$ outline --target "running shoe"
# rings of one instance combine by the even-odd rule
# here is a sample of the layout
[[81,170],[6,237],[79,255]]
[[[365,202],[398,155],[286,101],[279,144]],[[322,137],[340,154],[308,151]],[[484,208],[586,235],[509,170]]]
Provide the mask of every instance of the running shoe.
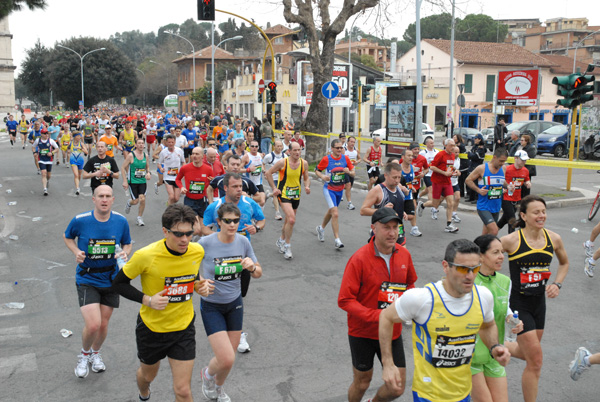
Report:
[[205,367],[202,371],[202,392],[204,396],[208,399],[215,400],[218,396],[216,388],[216,384],[215,379],[209,380],[206,376],[207,371],[209,367]]
[[217,387],[217,394],[218,392],[217,402],[231,402],[231,400],[229,396],[225,393],[222,386],[221,387]]
[[417,207],[417,211],[418,217],[422,217],[424,208],[423,206],[423,202],[421,201],[419,201]]
[[438,218],[438,212],[440,212],[432,207],[431,210],[431,216],[432,220],[437,220]]
[[284,248],[284,255],[285,259],[292,259],[293,257],[291,250],[291,245],[285,245]]
[[281,220],[283,219],[281,214],[278,210],[275,214],[275,220]]
[[79,195],[80,193],[80,188],[76,188],[76,190],[75,195]]
[[139,393],[138,396],[140,401],[145,402],[150,400],[151,396],[151,391],[149,387],[149,393],[147,397],[142,397]]
[[145,224],[141,216],[138,216],[136,222],[137,225],[140,226],[145,226]]
[[44,196],[48,196],[48,189],[46,188],[44,188]]
[[125,206],[125,213],[128,214],[130,213],[131,207],[130,203],[128,201]]
[[267,200],[272,197],[272,193],[269,191],[267,191],[266,194],[266,198]]
[[338,238],[336,239],[335,240],[335,247],[339,249],[339,248],[343,248],[344,246],[344,245],[340,239]]
[[249,335],[245,332],[242,332],[241,335],[239,344],[237,348],[238,352],[241,353],[246,353],[251,351],[250,347],[247,341],[247,336]]
[[317,236],[319,241],[324,242],[325,240],[325,232],[321,225],[318,225],[316,228]]
[[347,209],[351,210],[355,210],[356,208],[352,203],[350,200],[347,207]]
[[66,163],[68,164],[65,164],[65,168],[70,168],[71,167],[70,163]]
[[92,353],[90,358],[91,368],[93,372],[97,373],[102,372],[106,370],[106,368],[99,351],[98,352],[94,352]]
[[278,238],[276,245],[278,248],[279,253],[283,253],[282,254],[285,252],[285,247],[284,249],[285,244],[285,240]]
[[455,214],[453,215],[452,216],[452,222],[456,223],[460,223],[461,221],[462,220],[458,217],[459,216]]
[[86,378],[89,373],[89,355],[84,355],[83,353],[79,355],[78,356],[79,359],[77,365],[74,370],[76,377],[81,378]]
[[40,175],[41,175],[41,172],[38,168],[37,174]]
[[415,237],[421,237],[422,235],[422,234],[419,230],[417,226],[416,226],[411,229],[410,234],[411,235]]
[[60,163],[57,159],[56,164],[57,166],[61,164]]
[[593,257],[594,249],[594,244],[587,240],[587,241],[583,243],[583,248],[584,246],[586,256],[590,258]]
[[445,228],[445,232],[450,233],[455,233],[459,231],[459,229],[451,223],[447,226]]
[[569,367],[570,373],[572,380],[577,381],[585,370],[589,368],[589,366],[585,364],[584,359],[587,355],[588,358],[592,354],[584,347],[579,347],[575,354],[575,359],[571,362]]
[[154,183],[154,191],[157,196],[159,193],[158,184],[156,183]]
[[585,260],[584,271],[587,276],[591,278],[592,277],[594,277],[595,263],[592,263],[592,258],[586,258]]

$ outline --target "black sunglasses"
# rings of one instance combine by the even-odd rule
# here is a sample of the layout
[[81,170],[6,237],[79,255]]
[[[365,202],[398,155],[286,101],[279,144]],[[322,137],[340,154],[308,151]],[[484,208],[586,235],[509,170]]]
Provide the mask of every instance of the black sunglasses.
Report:
[[192,236],[194,232],[193,230],[185,232],[178,231],[174,231],[169,229],[166,230],[171,233],[175,236],[175,237],[180,238],[184,236],[188,237]]
[[235,218],[231,219],[227,218],[222,218],[221,221],[226,224],[232,224],[230,223],[238,224],[240,222],[240,218]]

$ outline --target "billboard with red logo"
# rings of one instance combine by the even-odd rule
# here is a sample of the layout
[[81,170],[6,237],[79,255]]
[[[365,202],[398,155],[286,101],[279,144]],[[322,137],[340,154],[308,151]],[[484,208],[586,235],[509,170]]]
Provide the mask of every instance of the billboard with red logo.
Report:
[[537,106],[539,75],[539,70],[535,70],[527,70],[503,71],[499,72],[498,87],[497,95],[498,93],[497,105],[524,106]]

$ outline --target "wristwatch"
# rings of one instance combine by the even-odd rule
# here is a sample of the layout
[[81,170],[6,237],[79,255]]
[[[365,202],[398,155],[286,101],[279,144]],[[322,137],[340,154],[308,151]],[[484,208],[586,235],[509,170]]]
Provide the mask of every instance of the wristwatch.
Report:
[[553,282],[554,286],[555,285],[560,289],[558,290],[562,289],[562,283],[558,282]]
[[254,226],[257,232],[259,232],[261,230],[256,224],[252,225]]

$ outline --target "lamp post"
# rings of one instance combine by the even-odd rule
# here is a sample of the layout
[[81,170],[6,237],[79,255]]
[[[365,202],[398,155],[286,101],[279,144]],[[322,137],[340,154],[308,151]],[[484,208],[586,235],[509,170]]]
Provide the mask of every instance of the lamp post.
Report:
[[167,84],[166,82],[167,95],[169,95],[169,69],[162,63],[157,62],[152,60],[149,60],[150,63],[156,64],[162,66],[167,72]]
[[193,64],[192,66],[193,74],[192,72],[193,78],[193,91],[195,94],[196,88],[196,79],[195,58],[195,50],[193,44],[189,40],[184,37],[174,33],[165,31],[165,33],[178,37],[188,42],[192,48],[192,56],[193,54],[192,60]]
[[81,98],[83,109],[85,109],[84,96],[84,78],[83,61],[86,56],[90,54],[99,51],[103,51],[107,49],[103,48],[99,48],[85,53],[82,57],[79,53],[72,49],[62,45],[58,44],[57,46],[68,50],[73,52],[74,53],[80,58],[81,74]]
[[[352,36],[352,32],[354,25],[358,18],[359,17],[355,18],[349,31],[348,50],[348,62],[352,67],[351,58],[351,50]],[[351,101],[351,105],[348,107],[347,112],[346,133],[349,134],[350,120],[350,110],[352,105]],[[352,83],[352,77],[350,77],[350,83]]]
[[574,74],[576,71],[576,58],[578,47],[588,38],[600,32],[600,30],[598,30],[596,31],[591,33],[586,36],[577,43],[575,47],[575,50],[573,62],[573,69],[572,73]]
[[215,97],[214,90],[214,57],[216,49],[217,48],[223,43],[229,41],[234,40],[238,40],[243,39],[243,36],[239,35],[234,37],[226,39],[225,39],[220,42],[214,47],[212,48],[211,65],[211,94],[212,92],[211,101],[211,112],[215,113],[214,112],[214,101]]
[[[140,72],[143,76],[145,80],[145,73],[141,70],[138,68],[136,68],[136,71]],[[145,103],[145,92],[144,90],[143,101],[143,105],[146,106]]]

